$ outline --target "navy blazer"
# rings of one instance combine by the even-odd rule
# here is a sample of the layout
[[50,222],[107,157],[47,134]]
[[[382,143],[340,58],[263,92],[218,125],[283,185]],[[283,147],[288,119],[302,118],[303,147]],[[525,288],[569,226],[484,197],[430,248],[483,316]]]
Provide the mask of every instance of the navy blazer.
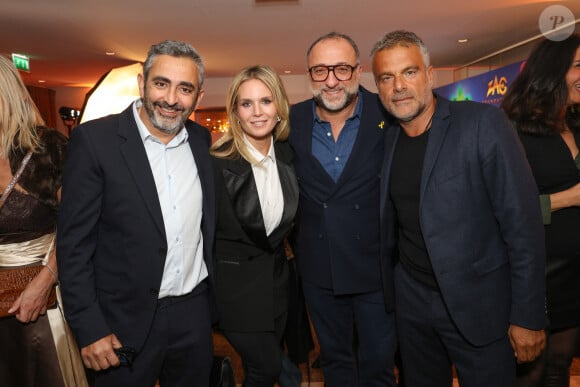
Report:
[[[215,259],[216,298],[219,315],[219,324],[222,329],[238,331],[275,331],[274,320],[277,311],[286,309],[288,269],[284,246],[285,238],[293,227],[298,201],[298,185],[292,164],[292,151],[286,142],[275,142],[276,164],[278,170],[284,203],[282,218],[275,230],[268,236],[266,232],[256,185],[251,164],[241,157],[233,159],[213,157],[216,187],[217,223],[214,255]],[[274,277],[275,266],[278,270],[275,284]],[[274,292],[276,286],[282,287]]]
[[[515,131],[502,111],[492,106],[468,102],[451,102],[438,96],[424,159],[420,188],[419,219],[425,243],[441,293],[451,316],[462,335],[474,345],[484,345],[506,335],[510,323],[530,329],[543,329],[546,321],[544,302],[545,290],[545,259],[544,234],[537,190],[532,174]],[[385,135],[385,160],[381,190],[381,216],[384,221],[386,248],[391,258],[396,260],[397,244],[397,231],[396,214],[389,195],[389,181],[392,159],[401,128],[396,123]]]
[[300,103],[292,107],[290,116],[292,129],[289,141],[295,153],[295,166],[300,188],[300,198],[295,239],[295,249],[298,266],[303,280],[323,288],[332,289],[335,294],[350,294],[384,290],[388,304],[392,296],[390,275],[386,271],[380,252],[379,207],[379,178],[384,152],[384,133],[386,126],[386,114],[377,96],[361,87],[363,105],[358,133],[349,158],[336,184],[312,153],[312,135],[314,119],[312,99]]
[[[138,351],[147,336],[156,308],[167,251],[167,244],[162,214],[154,179],[143,143],[130,105],[124,112],[85,123],[74,129],[70,137],[68,157],[63,174],[62,203],[59,212],[58,225],[57,256],[65,314],[81,348],[112,333],[116,334],[123,345],[135,347]],[[197,166],[203,194],[203,208],[202,227],[204,250],[204,259],[211,277],[213,271],[211,255],[215,228],[215,204],[213,175],[209,153],[210,135],[207,129],[189,120],[185,124],[189,135],[188,141]]]

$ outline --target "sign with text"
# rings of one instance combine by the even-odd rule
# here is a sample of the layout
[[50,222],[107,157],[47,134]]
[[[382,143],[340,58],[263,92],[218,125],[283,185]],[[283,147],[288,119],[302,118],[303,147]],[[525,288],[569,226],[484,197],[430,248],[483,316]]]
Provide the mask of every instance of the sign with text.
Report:
[[28,72],[30,72],[30,70],[29,57],[21,54],[12,53],[12,59],[13,63],[17,69]]
[[499,106],[511,83],[517,77],[524,65],[526,61],[520,61],[473,77],[467,78],[451,84],[434,89],[436,93],[450,100],[457,101],[469,100]]

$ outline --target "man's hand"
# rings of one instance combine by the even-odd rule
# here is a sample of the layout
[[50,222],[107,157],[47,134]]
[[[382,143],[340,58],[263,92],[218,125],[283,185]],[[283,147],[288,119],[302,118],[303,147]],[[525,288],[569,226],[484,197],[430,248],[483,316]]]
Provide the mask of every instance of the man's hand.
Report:
[[515,325],[510,325],[508,332],[511,344],[518,362],[519,363],[530,362],[536,359],[541,354],[545,347],[546,339],[545,330],[531,330]]
[[120,364],[119,360],[113,349],[121,348],[122,346],[120,342],[114,334],[111,334],[81,349],[81,355],[84,363],[87,368],[97,371],[108,369],[110,366],[116,367]]

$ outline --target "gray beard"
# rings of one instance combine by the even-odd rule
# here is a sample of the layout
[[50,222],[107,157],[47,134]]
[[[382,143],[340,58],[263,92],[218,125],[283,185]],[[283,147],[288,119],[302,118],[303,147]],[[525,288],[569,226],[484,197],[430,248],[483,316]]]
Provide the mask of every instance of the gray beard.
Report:
[[[147,101],[143,101],[143,106],[153,126],[158,130],[166,134],[171,135],[175,134],[180,131],[183,127],[185,123],[185,119],[181,114],[176,122],[173,124],[164,123],[160,120],[159,120],[153,107],[156,105],[151,104]],[[192,113],[190,111],[187,117]]]
[[354,92],[349,91],[349,89],[345,89],[345,94],[344,101],[340,104],[336,106],[329,106],[324,100],[322,96],[322,91],[316,92],[313,90],[313,98],[318,106],[320,106],[326,110],[330,112],[339,112],[343,110],[347,107],[357,98],[358,92],[359,87],[357,86]]
[[166,134],[171,135],[172,135],[178,132],[184,125],[184,121],[180,118],[177,123],[173,126],[170,126],[166,124],[165,125],[157,121],[157,119],[155,115],[155,113],[151,114],[148,112],[150,120],[153,126],[160,131]]
[[417,111],[410,115],[406,117],[399,117],[394,114],[394,112],[389,112],[399,120],[399,122],[406,123],[413,121],[415,119],[424,112],[427,106],[426,104],[421,104],[417,109]]

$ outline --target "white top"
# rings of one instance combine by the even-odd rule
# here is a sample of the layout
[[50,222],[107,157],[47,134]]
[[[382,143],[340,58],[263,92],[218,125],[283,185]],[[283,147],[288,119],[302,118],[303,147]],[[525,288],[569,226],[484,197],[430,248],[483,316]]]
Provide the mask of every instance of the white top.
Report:
[[252,165],[253,174],[257,188],[259,199],[265,226],[266,232],[268,236],[273,232],[280,223],[283,215],[284,203],[283,194],[277,167],[274,147],[272,138],[268,154],[265,156],[261,153],[249,142],[244,133],[244,141],[250,153],[258,162],[256,165]]

